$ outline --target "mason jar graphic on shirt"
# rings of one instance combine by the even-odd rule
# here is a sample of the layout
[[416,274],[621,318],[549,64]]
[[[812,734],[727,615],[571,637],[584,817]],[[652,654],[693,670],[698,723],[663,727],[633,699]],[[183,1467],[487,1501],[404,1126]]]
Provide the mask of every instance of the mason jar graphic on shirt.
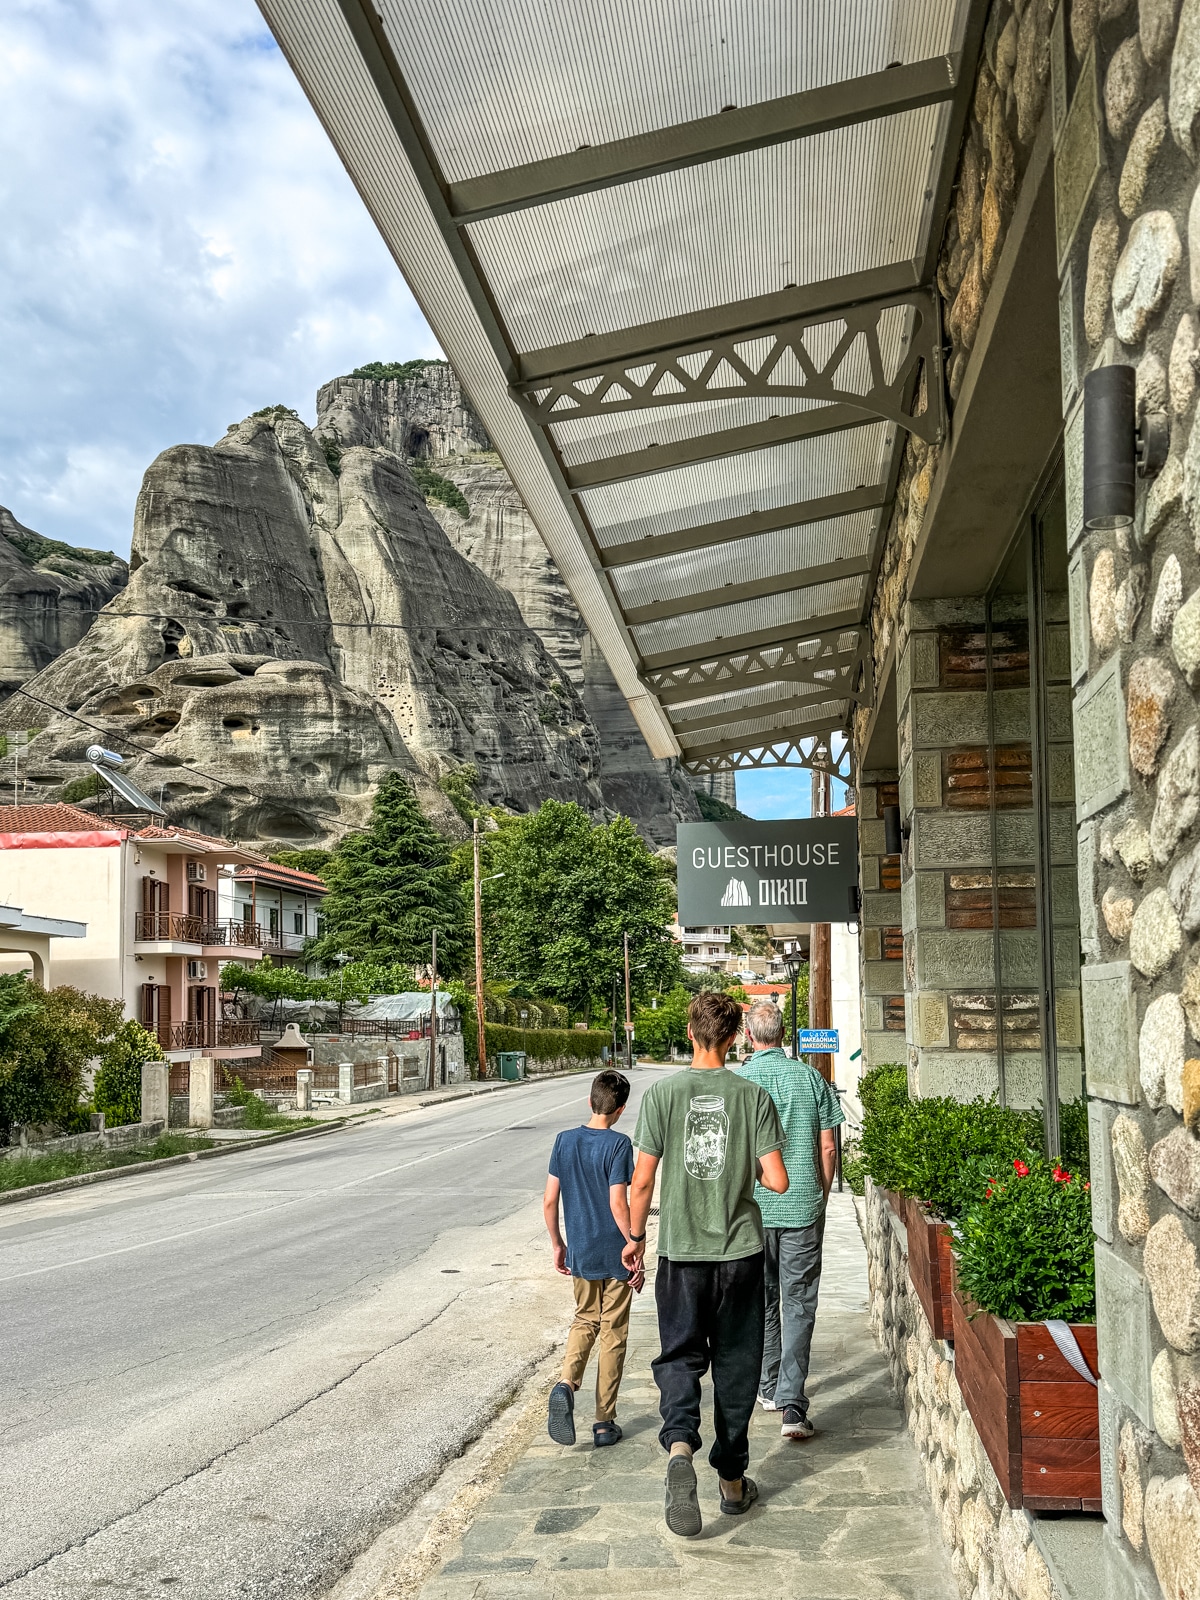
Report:
[[729,1123],[723,1096],[698,1096],[691,1100],[685,1123],[685,1168],[692,1177],[703,1180],[715,1180],[722,1174],[725,1164]]

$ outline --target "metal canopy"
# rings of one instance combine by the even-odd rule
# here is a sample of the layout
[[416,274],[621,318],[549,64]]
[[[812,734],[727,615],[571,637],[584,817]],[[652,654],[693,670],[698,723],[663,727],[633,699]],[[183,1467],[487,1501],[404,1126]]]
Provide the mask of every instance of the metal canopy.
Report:
[[788,762],[848,773],[847,727],[852,707],[870,697],[863,626],[906,438],[943,441],[946,425],[938,299],[931,286],[981,42],[985,0],[618,0],[547,9],[542,0],[437,0],[415,20],[410,0],[260,0],[261,7],[494,442],[656,756],[676,755],[695,773]]

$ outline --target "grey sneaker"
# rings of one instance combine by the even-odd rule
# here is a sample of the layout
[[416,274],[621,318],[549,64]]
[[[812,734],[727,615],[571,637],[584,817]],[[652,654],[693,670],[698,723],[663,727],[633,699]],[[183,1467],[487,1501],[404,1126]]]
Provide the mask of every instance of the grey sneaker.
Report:
[[681,1537],[696,1537],[702,1530],[702,1519],[698,1501],[696,1474],[692,1461],[688,1456],[676,1455],[669,1458],[666,1476],[664,1514],[667,1527],[674,1534]]
[[759,1394],[758,1399],[759,1404],[766,1412],[775,1412],[781,1409],[772,1397]]
[[815,1428],[811,1421],[796,1406],[787,1406],[784,1411],[781,1429],[781,1436],[786,1439],[805,1440],[814,1436]]

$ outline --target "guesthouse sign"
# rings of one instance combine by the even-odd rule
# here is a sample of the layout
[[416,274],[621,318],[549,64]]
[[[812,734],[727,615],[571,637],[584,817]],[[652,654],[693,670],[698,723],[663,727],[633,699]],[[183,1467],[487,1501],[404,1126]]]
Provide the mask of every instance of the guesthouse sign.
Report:
[[680,925],[693,926],[732,924],[826,923],[858,920],[853,892],[858,884],[857,822],[854,816],[774,821],[730,821],[677,826],[678,912]]

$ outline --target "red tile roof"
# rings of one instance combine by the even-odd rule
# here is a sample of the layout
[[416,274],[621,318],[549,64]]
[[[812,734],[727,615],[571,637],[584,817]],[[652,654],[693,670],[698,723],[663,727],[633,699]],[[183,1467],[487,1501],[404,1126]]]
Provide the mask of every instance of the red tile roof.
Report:
[[0,832],[9,834],[107,832],[127,833],[127,829],[96,814],[72,805],[60,803],[0,806]]
[[833,816],[841,817],[842,816],[852,816],[856,815],[856,809],[855,802],[852,801],[841,809],[832,813]]
[[151,840],[159,839],[166,840],[179,839],[192,840],[221,849],[241,849],[225,839],[208,835],[182,827],[172,826],[164,827],[156,825],[149,825],[136,831],[136,837]]
[[280,884],[323,894],[328,891],[328,885],[316,874],[275,863],[267,862],[260,866],[243,866],[236,869],[235,876],[240,879],[268,880]]

